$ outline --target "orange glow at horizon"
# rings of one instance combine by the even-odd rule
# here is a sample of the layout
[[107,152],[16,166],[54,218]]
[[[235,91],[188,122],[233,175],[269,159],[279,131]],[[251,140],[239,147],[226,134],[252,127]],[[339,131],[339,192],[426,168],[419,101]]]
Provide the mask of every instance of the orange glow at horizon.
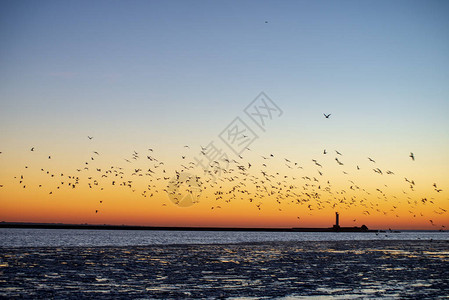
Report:
[[[431,181],[419,174],[409,179],[396,174],[376,173],[369,161],[352,166],[352,170],[343,171],[331,158],[323,157],[319,161],[303,164],[281,158],[264,159],[254,155],[247,160],[234,161],[206,173],[194,164],[192,151],[178,162],[174,161],[167,165],[154,158],[158,155],[149,152],[130,163],[124,161],[115,166],[96,154],[81,159],[77,167],[71,168],[74,162],[55,163],[46,157],[18,168],[9,163],[2,175],[3,186],[0,190],[1,204],[0,221],[14,222],[111,224],[116,225],[228,227],[331,227],[334,223],[335,211],[340,213],[340,225],[346,227],[366,225],[371,229],[441,229],[449,226],[447,218],[447,191],[439,189],[439,185],[447,187],[447,182],[439,182],[436,189]],[[167,192],[170,181],[183,172],[192,173],[191,185],[197,177],[201,190],[194,204],[188,207],[181,207],[170,201]],[[190,194],[188,181],[172,194]]]

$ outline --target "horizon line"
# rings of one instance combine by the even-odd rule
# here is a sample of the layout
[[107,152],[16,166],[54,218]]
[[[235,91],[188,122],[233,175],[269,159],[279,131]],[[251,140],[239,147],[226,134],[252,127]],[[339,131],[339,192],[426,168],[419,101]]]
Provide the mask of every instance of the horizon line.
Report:
[[81,224],[59,223],[26,222],[14,222],[0,221],[0,228],[24,228],[47,229],[89,229],[112,230],[147,230],[188,231],[256,231],[279,232],[346,232],[383,232],[381,231],[396,232],[399,230],[404,231],[425,231],[440,232],[443,230],[417,229],[368,229],[364,230],[363,225],[360,227],[355,226],[351,227],[340,227],[336,228],[335,226],[329,227],[233,227],[211,226],[159,226],[137,225],[128,225],[124,224],[120,225],[106,224],[91,224],[85,223]]

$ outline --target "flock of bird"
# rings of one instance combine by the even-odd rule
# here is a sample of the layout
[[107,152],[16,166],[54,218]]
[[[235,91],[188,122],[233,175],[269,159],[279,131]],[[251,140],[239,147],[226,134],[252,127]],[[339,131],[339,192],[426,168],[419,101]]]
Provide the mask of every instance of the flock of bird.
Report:
[[[249,161],[241,156],[233,158],[212,158],[204,170],[198,164],[198,157],[207,161],[207,148],[201,146],[196,157],[192,157],[189,145],[184,145],[184,151],[178,159],[182,162],[176,170],[169,170],[161,159],[156,154],[156,148],[149,148],[143,152],[134,151],[120,163],[105,169],[96,164],[96,159],[102,155],[97,151],[91,150],[91,157],[70,173],[52,171],[48,168],[40,168],[41,174],[54,181],[47,191],[50,196],[60,189],[78,190],[81,185],[89,189],[103,191],[107,184],[111,188],[123,188],[144,198],[170,199],[174,204],[181,205],[187,199],[192,202],[209,201],[211,210],[219,209],[236,201],[246,201],[254,206],[256,210],[277,206],[278,211],[294,209],[313,215],[313,212],[325,209],[341,210],[357,208],[366,216],[377,213],[387,216],[400,217],[405,205],[409,213],[414,217],[424,217],[422,206],[432,206],[433,214],[447,214],[447,209],[436,204],[433,195],[422,197],[415,193],[416,182],[412,179],[405,178],[401,196],[387,192],[387,185],[373,189],[361,187],[357,180],[357,171],[372,169],[374,176],[397,176],[393,171],[379,167],[373,158],[367,157],[365,163],[345,165],[343,153],[337,150],[330,151],[323,149],[320,159],[312,159],[307,168],[315,168],[315,175],[306,173],[305,167],[291,158],[279,157],[275,154],[259,155],[251,154],[255,161]],[[325,158],[334,154],[337,169],[341,171],[347,183],[334,185],[332,179],[326,176],[327,170],[333,168]],[[23,189],[28,188],[26,179],[22,173],[14,178]],[[100,214],[105,201],[99,200],[95,213]],[[432,187],[436,194],[443,191],[435,182]],[[441,224],[436,224],[429,218],[430,225],[446,228]],[[32,153],[40,152],[35,146],[29,149]],[[415,161],[415,155],[411,152],[409,156],[411,161]],[[35,187],[43,190],[44,185],[40,184]],[[89,141],[93,141],[95,137],[87,136]],[[303,206],[303,210],[291,206]],[[331,114],[324,114],[328,120]],[[247,148],[247,153],[252,153],[251,149]],[[49,161],[53,157],[47,154]],[[0,188],[5,188],[3,183]]]

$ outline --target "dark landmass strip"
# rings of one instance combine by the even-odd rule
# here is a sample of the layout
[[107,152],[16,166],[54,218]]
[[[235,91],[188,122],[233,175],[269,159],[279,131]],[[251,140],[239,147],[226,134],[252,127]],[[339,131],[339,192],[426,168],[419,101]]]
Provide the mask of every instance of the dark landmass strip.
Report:
[[356,241],[247,243],[222,245],[181,245],[114,247],[64,247],[0,248],[0,298],[41,299],[80,299],[89,298],[106,299],[155,298],[166,299],[247,297],[266,298],[314,296],[327,298],[350,299],[370,299],[383,297],[401,299],[429,299],[444,298],[449,295],[449,241]]
[[0,228],[26,228],[49,229],[83,229],[106,230],[153,230],[176,231],[246,231],[269,232],[378,232],[378,230],[369,230],[366,226],[358,227],[341,227],[319,228],[253,228],[219,227],[171,227],[149,226],[112,225],[73,224],[51,223],[26,223],[4,222],[0,222]]

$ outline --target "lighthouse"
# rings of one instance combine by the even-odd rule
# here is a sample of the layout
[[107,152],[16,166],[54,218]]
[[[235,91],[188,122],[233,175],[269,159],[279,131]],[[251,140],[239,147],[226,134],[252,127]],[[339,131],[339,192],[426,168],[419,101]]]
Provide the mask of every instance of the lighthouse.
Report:
[[336,230],[340,229],[339,222],[339,214],[340,213],[336,212],[336,221],[334,226],[332,227]]

